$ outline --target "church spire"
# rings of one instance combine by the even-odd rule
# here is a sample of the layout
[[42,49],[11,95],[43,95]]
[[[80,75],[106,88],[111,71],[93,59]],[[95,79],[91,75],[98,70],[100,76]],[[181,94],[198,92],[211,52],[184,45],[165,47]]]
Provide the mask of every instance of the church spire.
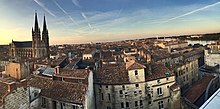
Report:
[[43,31],[47,31],[47,28],[45,15],[44,16],[43,28]]
[[46,51],[44,55],[45,57],[49,58],[49,38],[48,31],[46,23],[46,18],[44,14],[43,28],[42,35],[42,40],[46,48]]
[[35,10],[35,28],[33,29],[38,30],[39,29],[37,16],[37,12]]

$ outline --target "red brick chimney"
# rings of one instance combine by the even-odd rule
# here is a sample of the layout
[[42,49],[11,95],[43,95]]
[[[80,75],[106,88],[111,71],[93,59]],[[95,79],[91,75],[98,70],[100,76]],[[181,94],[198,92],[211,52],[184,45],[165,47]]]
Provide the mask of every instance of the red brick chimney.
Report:
[[11,92],[16,89],[16,83],[14,82],[10,82],[12,83],[8,83],[8,92]]
[[54,69],[54,73],[57,74],[61,73],[60,72],[60,70],[59,66],[56,66]]

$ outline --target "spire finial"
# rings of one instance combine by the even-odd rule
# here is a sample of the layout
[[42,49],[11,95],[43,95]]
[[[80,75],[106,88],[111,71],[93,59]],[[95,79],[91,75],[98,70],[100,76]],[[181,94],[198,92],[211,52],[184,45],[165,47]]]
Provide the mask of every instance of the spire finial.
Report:
[[37,12],[37,10],[35,10],[35,28],[33,29],[37,30],[39,28],[38,25]]
[[46,31],[47,30],[46,19],[45,15],[44,13],[44,18],[43,27],[43,31]]

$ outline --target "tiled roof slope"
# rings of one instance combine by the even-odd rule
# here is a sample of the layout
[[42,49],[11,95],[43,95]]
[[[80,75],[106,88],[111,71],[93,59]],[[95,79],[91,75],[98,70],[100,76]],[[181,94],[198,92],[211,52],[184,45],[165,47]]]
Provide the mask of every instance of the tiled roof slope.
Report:
[[85,97],[87,89],[88,86],[84,84],[71,83],[69,82],[55,81],[49,78],[43,77],[35,76],[28,82],[28,86],[39,88],[41,89],[41,95],[52,99],[62,101],[64,102],[77,103],[81,104],[84,103],[85,99]]
[[[171,71],[161,63],[155,63],[157,64],[153,64],[151,68],[152,70],[152,74],[151,75],[147,75],[146,77],[146,81],[148,81],[156,79],[164,78],[168,76],[172,76],[175,74]],[[166,75],[166,73],[169,73],[169,75]]]
[[0,106],[3,102],[2,99],[4,95],[6,95],[8,92],[8,85],[4,83],[0,82]]
[[209,83],[214,77],[215,76],[210,75],[206,75],[206,76],[202,78],[202,79],[198,81],[191,87],[186,91],[188,92],[186,92],[182,95],[186,98],[192,103],[196,102],[197,99],[205,92],[207,87]]
[[127,62],[126,65],[126,69],[129,70],[142,69],[146,68],[147,67],[143,65],[134,61],[129,61],[131,62]]
[[55,74],[58,76],[62,76],[69,77],[72,78],[70,77],[74,78],[78,78],[87,79],[89,76],[89,70],[85,69],[63,69],[65,70],[61,70],[60,73],[61,74]]
[[95,74],[96,80],[95,78],[96,82],[95,80],[96,83],[107,84],[116,84],[129,83],[129,79],[127,70],[125,68],[125,64],[114,64],[110,65],[107,65],[103,67],[98,69],[96,75]]

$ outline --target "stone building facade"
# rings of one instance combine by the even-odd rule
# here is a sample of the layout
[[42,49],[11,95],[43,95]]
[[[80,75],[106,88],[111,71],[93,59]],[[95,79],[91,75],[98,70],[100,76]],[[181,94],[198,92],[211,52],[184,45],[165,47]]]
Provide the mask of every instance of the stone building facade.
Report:
[[191,60],[193,61],[189,61],[181,64],[180,62],[180,64],[176,66],[175,71],[176,81],[179,85],[180,83],[180,85],[183,90],[187,89],[194,83],[199,79],[199,71],[198,60]]
[[170,87],[176,83],[174,75],[171,71],[162,64],[157,64],[151,65],[152,69],[141,64],[137,62],[127,62],[125,66],[123,63],[110,64],[108,65],[103,65],[103,67],[98,69],[95,77],[96,79],[94,86],[96,103],[96,108],[99,109],[153,109],[157,108],[161,109],[170,107],[172,102],[177,99],[172,99],[171,94],[175,95],[174,91],[170,90]]

